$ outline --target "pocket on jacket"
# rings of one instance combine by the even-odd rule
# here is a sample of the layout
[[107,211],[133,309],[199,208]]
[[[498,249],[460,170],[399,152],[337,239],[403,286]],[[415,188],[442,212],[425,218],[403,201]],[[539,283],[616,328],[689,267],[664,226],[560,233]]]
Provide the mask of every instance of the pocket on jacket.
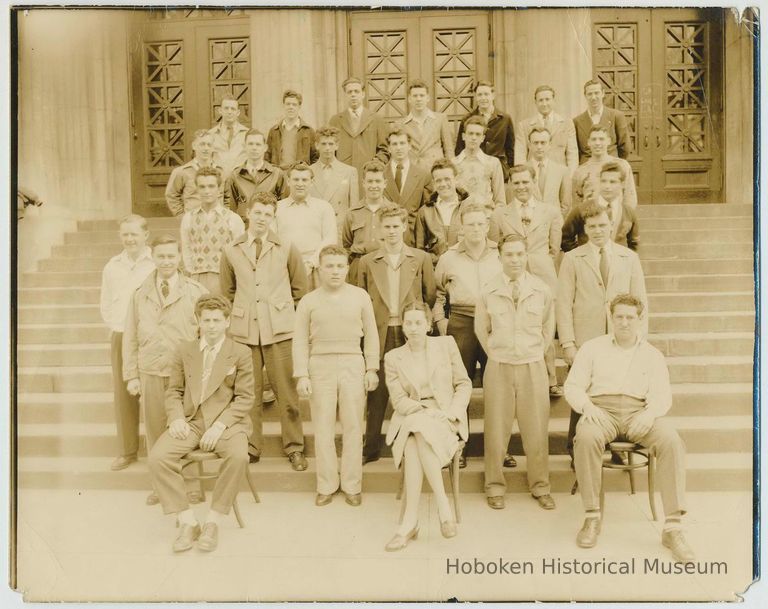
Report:
[[282,334],[289,333],[293,331],[295,312],[292,300],[283,300],[281,301],[273,301],[269,302],[269,308],[271,325],[273,334]]
[[247,314],[247,310],[236,305],[232,310],[230,320],[230,328],[229,326],[230,335],[234,336],[247,337],[249,328],[249,322]]

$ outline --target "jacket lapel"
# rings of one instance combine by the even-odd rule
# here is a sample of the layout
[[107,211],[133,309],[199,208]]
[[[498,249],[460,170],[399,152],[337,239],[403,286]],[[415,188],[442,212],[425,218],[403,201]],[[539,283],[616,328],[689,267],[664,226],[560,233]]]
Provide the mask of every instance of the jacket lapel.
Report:
[[413,191],[416,185],[419,176],[417,166],[411,163],[406,179],[405,183],[403,187],[402,196],[402,200],[408,200],[409,196]]
[[519,235],[526,235],[522,222],[522,220],[518,212],[516,204],[514,202],[505,206],[503,213],[506,219]]
[[358,134],[363,132],[371,122],[373,119],[373,113],[365,107],[361,114],[359,127]]
[[256,262],[254,258],[252,249],[248,247],[247,243],[244,241],[239,241],[236,246],[241,250],[243,254],[246,259],[250,264],[254,271],[256,267]]
[[386,305],[389,299],[387,268],[388,263],[381,251],[378,251],[374,258],[374,263],[372,266],[372,276],[383,301]]
[[[394,202],[399,204],[401,200],[401,196],[396,187],[394,176],[391,170],[391,165],[388,163],[385,168],[385,178],[386,182],[385,191],[385,196]],[[410,170],[408,176],[410,178]],[[408,181],[406,180],[406,185]]]
[[203,354],[199,348],[199,344],[196,340],[190,347],[184,355],[184,364],[185,370],[188,370],[188,376],[186,380],[192,399],[193,405],[198,405],[202,402],[201,395],[202,374],[203,362]]
[[435,343],[436,341],[427,336],[426,346],[427,352],[427,369],[430,386],[434,388],[432,380],[441,363],[441,351]]
[[536,201],[536,205],[534,211],[528,231],[531,234],[537,226],[538,227],[542,222],[544,217],[543,201]]
[[410,292],[409,289],[416,275],[416,262],[415,257],[408,247],[404,247],[401,255],[402,259],[399,275],[399,304],[401,308],[404,304]]
[[589,245],[583,245],[583,250],[579,252],[579,256],[583,259],[585,263],[593,272],[598,280],[602,283],[602,278],[599,269],[595,265],[593,259],[588,249]]
[[[228,371],[233,364],[234,359],[232,355],[232,342],[226,338],[214,361],[210,375],[206,386],[205,393],[201,395],[200,402],[202,404],[209,397],[213,394],[222,382]],[[201,384],[202,376],[202,362],[203,354],[198,348],[199,373],[195,376],[198,380],[198,384]],[[198,393],[201,388],[198,385]]]
[[413,356],[409,347],[405,346],[398,348],[398,366],[403,376],[408,379],[409,383],[413,388],[416,395],[420,398],[420,384],[414,381],[416,380],[410,375],[414,369],[413,361]]

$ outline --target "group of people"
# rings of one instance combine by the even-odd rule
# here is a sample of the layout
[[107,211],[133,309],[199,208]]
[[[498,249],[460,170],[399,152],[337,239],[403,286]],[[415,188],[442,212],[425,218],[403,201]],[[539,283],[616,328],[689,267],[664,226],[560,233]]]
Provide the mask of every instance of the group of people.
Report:
[[[308,468],[298,399],[308,399],[314,428],[317,506],[327,506],[340,490],[349,506],[360,506],[364,464],[381,458],[386,405],[394,410],[385,436],[396,466],[404,469],[405,504],[402,521],[385,550],[399,551],[418,535],[418,503],[424,476],[433,489],[444,537],[456,536],[457,526],[440,472],[455,456],[465,466],[463,450],[469,436],[467,413],[476,372],[482,377],[484,410],[483,455],[487,504],[503,510],[507,486],[503,468],[517,466],[508,446],[515,419],[520,428],[530,493],[543,510],[555,509],[549,482],[549,399],[564,395],[572,410],[568,443],[586,512],[577,545],[594,547],[600,530],[600,471],[606,444],[618,436],[655,451],[666,520],[661,540],[679,561],[694,559],[681,531],[685,486],[684,443],[663,417],[672,404],[669,376],[662,354],[647,342],[647,296],[638,254],[637,199],[627,153],[626,123],[620,113],[602,106],[603,88],[597,80],[585,83],[588,111],[569,122],[553,112],[554,89],[542,85],[533,93],[539,113],[517,125],[495,106],[493,84],[481,80],[475,88],[476,108],[461,121],[455,146],[446,116],[429,109],[429,86],[421,80],[409,83],[409,115],[392,127],[364,106],[364,83],[351,77],[342,84],[349,106],[315,132],[300,116],[302,96],[293,90],[283,93],[284,118],[266,134],[239,124],[237,100],[222,99],[218,126],[195,134],[193,160],[173,170],[166,193],[170,211],[180,216],[180,239],[163,234],[149,247],[146,219],[132,214],[119,224],[123,250],[103,270],[101,313],[112,330],[112,363],[120,454],[111,468],[121,470],[138,459],[138,395],[143,408],[153,491],[146,501],[176,516],[180,527],[173,550],[213,550],[218,544],[218,521],[229,511],[248,464],[258,462],[263,451],[262,418],[265,381],[271,385],[280,418],[283,451],[296,472]],[[215,452],[222,462],[207,520],[200,526],[189,506],[201,496],[186,487],[182,471],[185,455],[196,449]],[[558,340],[570,370],[563,388],[557,378],[555,355]],[[340,466],[334,441],[337,416],[343,432]]]

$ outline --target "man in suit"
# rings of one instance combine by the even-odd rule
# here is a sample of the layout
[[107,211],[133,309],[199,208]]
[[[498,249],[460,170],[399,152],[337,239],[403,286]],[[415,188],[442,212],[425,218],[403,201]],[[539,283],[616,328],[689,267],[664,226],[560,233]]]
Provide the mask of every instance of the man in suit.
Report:
[[309,196],[327,201],[333,206],[340,238],[344,220],[349,209],[356,207],[359,200],[359,177],[356,169],[339,161],[336,156],[339,144],[339,129],[327,126],[318,129],[316,136],[317,147],[319,151],[319,160],[310,166],[314,176],[309,192]]
[[452,130],[446,115],[429,109],[428,104],[430,100],[429,87],[423,80],[415,80],[408,83],[408,99],[409,114],[402,119],[401,123],[404,129],[411,137],[411,151],[412,159],[424,169],[429,170],[434,162],[441,158],[454,158],[454,147]]
[[536,115],[519,122],[515,133],[515,157],[519,163],[523,163],[530,159],[532,151],[529,146],[531,130],[535,127],[544,127],[550,134],[551,138],[549,147],[547,151],[547,157],[562,166],[566,166],[572,171],[579,165],[579,157],[575,129],[573,122],[552,111],[555,94],[554,89],[548,85],[541,85],[534,91],[534,100],[538,111]]
[[[611,241],[611,222],[606,208],[593,204],[585,207],[581,213],[588,242],[570,251],[563,256],[559,272],[556,305],[557,329],[566,364],[572,365],[578,349],[587,341],[611,331],[611,321],[608,311],[611,300],[619,294],[629,294],[639,299],[647,313],[648,308],[644,276],[638,255],[629,249]],[[574,434],[579,415],[572,410],[568,436],[568,450],[572,455]],[[641,322],[643,335],[647,335],[648,317],[646,313]]]
[[[173,545],[173,552],[188,551],[196,540],[198,549],[205,551],[214,551],[218,544],[218,523],[229,513],[248,466],[248,436],[251,431],[249,412],[253,403],[253,370],[249,349],[227,338],[225,333],[229,324],[231,308],[229,301],[221,296],[203,296],[196,302],[195,311],[202,337],[180,345],[174,353],[165,405],[169,425],[151,450],[148,460],[149,471],[165,514],[175,514],[180,531]],[[187,500],[180,462],[186,454],[198,449],[215,453],[221,460],[210,509],[201,529]]]
[[465,147],[463,136],[464,121],[471,116],[480,116],[485,119],[487,130],[481,148],[488,155],[497,157],[501,163],[505,182],[509,180],[508,169],[514,165],[515,156],[514,151],[514,142],[515,138],[513,121],[509,114],[503,112],[494,106],[495,94],[494,85],[488,81],[482,80],[475,85],[474,95],[476,107],[461,119],[458,131],[455,152],[457,156]]
[[291,345],[296,304],[307,291],[307,277],[301,255],[296,247],[284,241],[268,229],[274,220],[277,202],[271,193],[256,193],[249,201],[249,225],[247,231],[223,250],[221,260],[221,293],[234,303],[229,332],[234,341],[250,346],[255,374],[253,407],[251,413],[253,428],[249,449],[251,463],[259,461],[263,446],[262,423],[262,401],[263,379],[259,373],[265,365],[280,413],[283,449],[295,471],[303,471],[307,467],[301,418],[293,373]]
[[371,297],[379,336],[380,352],[379,383],[377,388],[368,394],[365,439],[363,451],[363,464],[380,459],[382,426],[389,396],[385,383],[383,361],[385,353],[404,344],[405,340],[402,330],[401,312],[406,305],[412,302],[423,302],[432,307],[435,301],[435,287],[433,266],[430,257],[424,252],[407,246],[404,242],[404,235],[407,228],[407,212],[401,208],[393,205],[379,210],[379,216],[382,245],[379,249],[363,256],[360,262],[357,282],[358,286],[366,290]]
[[631,145],[626,119],[620,111],[605,107],[603,103],[605,93],[602,83],[597,80],[590,80],[585,83],[583,90],[587,103],[587,110],[573,119],[579,152],[579,163],[583,165],[592,153],[589,141],[590,130],[593,126],[600,125],[605,128],[610,140],[607,153],[622,159],[628,158]]
[[248,128],[237,120],[240,116],[239,101],[227,93],[221,100],[218,110],[220,119],[218,124],[209,130],[212,139],[213,157],[216,164],[222,168],[223,178],[227,178],[233,169],[245,161],[245,138]]
[[340,129],[340,135],[338,157],[341,162],[355,167],[361,176],[363,164],[375,157],[385,164],[389,159],[386,144],[387,125],[383,118],[363,106],[365,94],[362,81],[355,77],[349,77],[342,84],[342,88],[346,96],[348,105],[347,109],[329,119],[329,125]]
[[535,169],[535,185],[538,199],[555,207],[564,218],[571,206],[571,172],[569,168],[551,159],[548,155],[551,143],[550,133],[546,127],[534,126],[530,131],[528,138],[530,157],[529,164]]
[[314,129],[304,122],[299,114],[303,99],[301,94],[292,90],[285,90],[282,101],[284,113],[283,119],[271,128],[267,137],[267,148],[265,159],[284,170],[286,170],[296,162],[311,164],[317,160],[318,154],[316,147],[316,135]]
[[384,176],[386,183],[384,194],[387,199],[408,211],[408,230],[405,237],[406,245],[414,246],[416,217],[419,209],[431,192],[431,175],[429,169],[411,161],[412,139],[410,133],[401,126],[396,126],[388,132],[387,141],[391,157],[385,168]]
[[199,169],[203,167],[213,167],[223,171],[222,167],[214,161],[213,137],[209,131],[199,130],[194,133],[192,144],[194,156],[192,160],[180,166],[174,168],[171,173],[165,191],[165,197],[168,208],[174,216],[180,216],[185,212],[200,206],[200,200],[196,190],[195,177]]
[[471,116],[463,123],[463,135],[465,147],[456,157],[454,161],[457,171],[457,184],[468,192],[472,202],[483,204],[490,200],[494,206],[503,206],[506,202],[506,196],[504,184],[504,173],[499,159],[483,152],[481,146],[487,131],[487,127],[483,118],[479,116]]

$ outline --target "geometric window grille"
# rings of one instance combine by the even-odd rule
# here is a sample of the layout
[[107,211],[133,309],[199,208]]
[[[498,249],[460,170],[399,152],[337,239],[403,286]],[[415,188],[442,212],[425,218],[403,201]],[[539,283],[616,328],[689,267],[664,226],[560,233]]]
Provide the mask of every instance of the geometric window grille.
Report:
[[474,28],[465,28],[461,29],[433,29],[432,44],[435,107],[437,112],[446,113],[455,129],[461,118],[473,109],[473,99],[472,88],[477,78],[476,33]]
[[708,107],[708,74],[707,23],[703,22],[665,23],[665,60],[666,134],[668,150],[674,154],[700,154],[709,152]]
[[183,164],[185,155],[184,94],[183,64],[184,58],[183,41],[148,42],[144,44],[143,72],[143,94],[146,130],[145,134],[147,169],[166,168]]
[[637,25],[633,23],[610,24],[596,23],[594,29],[593,63],[597,80],[601,82],[605,91],[604,105],[622,112],[627,120],[632,153],[637,153],[638,76],[638,40]]
[[211,107],[211,123],[215,123],[219,118],[218,110],[222,98],[226,95],[232,95],[239,103],[240,114],[239,122],[249,123],[250,105],[250,50],[249,37],[239,37],[237,38],[222,38],[209,40],[209,76]]
[[366,32],[364,37],[365,61],[365,90],[370,109],[391,122],[407,115],[407,80],[408,76],[407,61],[407,44],[405,31]]
[[154,20],[193,19],[224,18],[247,15],[243,9],[169,9],[162,9],[154,8],[149,10],[149,19]]

